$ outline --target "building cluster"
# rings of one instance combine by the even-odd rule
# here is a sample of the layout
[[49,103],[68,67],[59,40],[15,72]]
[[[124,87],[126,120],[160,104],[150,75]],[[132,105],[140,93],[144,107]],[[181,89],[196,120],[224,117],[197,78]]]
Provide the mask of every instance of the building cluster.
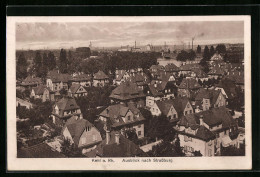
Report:
[[[51,118],[55,125],[62,127],[61,135],[77,148],[81,149],[83,154],[88,157],[124,157],[147,156],[146,152],[128,138],[129,132],[134,132],[139,140],[142,140],[145,136],[146,117],[141,113],[140,109],[145,109],[151,112],[152,119],[156,119],[160,116],[165,116],[180,139],[180,145],[186,155],[192,155],[195,151],[199,151],[203,156],[213,156],[221,154],[221,147],[234,146],[239,147],[243,141],[240,137],[237,122],[233,119],[227,106],[232,99],[239,96],[236,88],[238,87],[244,90],[244,66],[241,64],[225,63],[220,55],[214,54],[209,63],[210,71],[206,74],[198,63],[185,63],[179,67],[173,64],[169,64],[165,66],[157,65],[152,65],[149,70],[149,78],[142,68],[134,68],[130,70],[121,70],[117,69],[113,78],[101,71],[91,75],[80,73],[72,75],[60,73],[56,70],[48,72],[45,85],[40,78],[32,77],[28,77],[20,83],[20,86],[31,90],[30,97],[41,99],[44,103],[47,100],[54,102]],[[103,87],[107,85],[112,85],[116,86],[109,96],[111,104],[98,114],[94,124],[83,118],[80,108],[74,98],[88,95],[86,87]],[[199,84],[214,78],[219,83],[209,86]],[[60,93],[61,90],[67,90],[67,95],[65,96]],[[17,99],[18,104],[24,104],[22,99]]]

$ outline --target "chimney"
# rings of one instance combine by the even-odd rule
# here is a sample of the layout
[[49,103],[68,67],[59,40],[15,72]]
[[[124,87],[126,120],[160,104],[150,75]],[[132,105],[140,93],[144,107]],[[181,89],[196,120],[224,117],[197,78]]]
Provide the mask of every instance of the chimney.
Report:
[[111,130],[106,130],[106,144],[109,144],[111,136],[110,131]]
[[203,115],[200,115],[200,120],[199,118],[200,122],[201,127],[204,123],[203,120]]
[[115,135],[115,142],[118,146],[120,143],[120,136],[119,132],[116,132]]

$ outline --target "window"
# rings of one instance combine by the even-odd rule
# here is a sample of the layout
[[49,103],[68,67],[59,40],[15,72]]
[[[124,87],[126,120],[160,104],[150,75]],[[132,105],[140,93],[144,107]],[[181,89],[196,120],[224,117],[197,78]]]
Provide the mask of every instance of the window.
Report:
[[185,111],[184,115],[188,114],[187,113],[187,111]]
[[176,114],[175,115],[174,113],[173,118],[176,118]]
[[192,114],[192,110],[190,110],[190,114]]
[[130,116],[128,116],[128,120],[130,121]]
[[141,131],[138,131],[138,136],[141,136],[142,132],[141,134]]
[[212,156],[212,150],[210,148],[208,151],[208,155],[211,156]]
[[141,125],[138,125],[138,128],[141,128]]

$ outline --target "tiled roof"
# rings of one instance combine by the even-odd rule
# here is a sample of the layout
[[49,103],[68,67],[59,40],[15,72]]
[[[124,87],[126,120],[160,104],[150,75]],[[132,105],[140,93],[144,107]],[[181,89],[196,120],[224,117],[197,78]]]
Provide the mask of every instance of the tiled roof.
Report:
[[60,110],[64,111],[69,110],[75,109],[79,109],[79,107],[76,102],[74,98],[68,97],[63,97],[63,98],[56,103],[56,104]]
[[57,74],[51,73],[53,74],[49,74],[48,77],[49,78],[55,83],[55,82],[59,82],[68,83],[72,78],[69,74],[55,73]]
[[153,69],[158,70],[164,70],[164,66],[160,65],[152,65],[150,68],[151,71]]
[[79,82],[80,81],[91,81],[91,77],[92,78],[90,75],[84,74],[79,74],[81,75],[77,75],[72,78],[71,77],[71,81]]
[[79,84],[72,84],[70,88],[71,93],[73,93],[73,94],[77,92],[77,90],[81,87],[83,87],[84,90],[84,87]]
[[41,84],[42,82],[40,78],[39,77],[35,77],[29,76],[27,77],[25,77],[27,78],[23,80],[21,84],[23,86],[29,85],[28,86],[30,85]]
[[196,77],[201,78],[206,78],[207,76],[207,74],[201,69],[197,68],[193,68],[192,71],[193,72],[196,74]]
[[127,100],[136,98],[145,97],[143,91],[138,88],[137,84],[133,83],[129,81],[127,81],[122,83],[113,90],[110,96],[110,98],[112,98],[122,100]]
[[78,145],[80,138],[87,126],[88,127],[93,127],[93,126],[88,120],[84,119],[78,119],[78,118],[74,116],[69,119],[68,119],[63,128],[63,131],[67,126],[68,131],[69,131],[71,136],[73,140],[75,145]]
[[157,101],[155,102],[158,107],[162,113],[163,115],[167,116],[170,110],[170,109],[173,105],[173,104],[172,100],[166,100],[162,101]]
[[182,114],[185,108],[189,101],[189,99],[185,97],[175,97],[177,98],[173,99],[173,105],[175,109],[179,115],[183,115]]
[[131,141],[126,138],[120,134],[119,140],[119,144],[118,145],[115,141],[115,132],[111,132],[111,134],[109,144],[106,144],[106,139],[102,141],[102,143],[97,146],[96,150],[95,150],[97,155],[103,157],[137,157],[135,156],[142,157],[147,157],[148,155],[141,150],[138,146]]
[[197,81],[196,79],[192,78],[184,78],[179,86],[180,89],[197,89],[201,88],[201,86]]
[[220,90],[216,90],[210,89],[200,88],[200,89],[196,95],[195,97],[195,101],[202,101],[204,97],[204,99],[210,99],[211,103],[214,104],[216,103],[214,102],[216,102],[219,95],[221,91]]
[[179,70],[182,71],[190,71],[195,68],[201,69],[202,68],[199,64],[195,63],[193,64],[186,64],[179,67]]
[[149,79],[147,75],[144,73],[142,74],[138,73],[133,76],[131,76],[126,80],[130,80],[129,81],[137,84],[138,85],[145,85],[149,83]]
[[179,69],[175,64],[171,63],[172,64],[167,64],[165,67],[165,71],[168,72],[178,72],[179,70]]
[[65,158],[66,156],[51,148],[48,144],[44,143],[40,143],[29,147],[28,148],[24,148],[17,151],[17,157],[20,158]]
[[52,92],[49,88],[44,85],[41,85],[39,86],[31,89],[35,90],[34,91],[36,95],[43,95],[45,89],[49,90],[49,92]]
[[232,80],[237,84],[244,84],[244,73],[243,71],[233,70],[231,71],[229,71],[225,77]]
[[104,72],[99,70],[96,74],[95,72],[93,79],[98,80],[100,80],[109,79],[109,78]]
[[225,78],[221,80],[216,86],[216,87],[223,88],[229,99],[231,99],[237,96],[236,87],[236,86],[232,80]]
[[[128,105],[128,106],[121,104],[115,104],[117,105],[112,105],[108,107],[102,112],[98,115],[105,117],[108,118],[108,119],[111,124],[111,126],[116,127],[123,125],[130,124],[138,122],[145,120],[144,118],[138,109],[133,105]],[[131,111],[134,115],[134,120],[130,122],[125,123],[122,117],[125,117],[128,111]],[[135,116],[135,115],[139,114],[139,117]]]
[[222,76],[226,73],[224,69],[224,68],[217,67],[213,67],[208,73],[208,75],[222,75]]

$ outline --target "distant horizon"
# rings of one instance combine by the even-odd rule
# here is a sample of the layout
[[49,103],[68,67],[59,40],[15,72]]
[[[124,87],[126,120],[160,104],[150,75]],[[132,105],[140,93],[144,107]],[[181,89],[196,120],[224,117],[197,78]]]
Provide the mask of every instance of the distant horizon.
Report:
[[65,49],[81,47],[88,47],[91,41],[93,47],[103,48],[114,48],[127,45],[134,46],[136,40],[137,46],[143,46],[150,44],[155,46],[167,44],[168,45],[181,45],[185,44],[186,46],[191,45],[193,39],[194,46],[198,45],[206,45],[220,43],[244,43],[244,34],[243,21],[193,21],[189,22],[185,21],[171,22],[55,22],[47,23],[49,22],[23,23],[16,23],[16,49],[30,49],[34,50],[48,48],[56,49],[65,48]]

